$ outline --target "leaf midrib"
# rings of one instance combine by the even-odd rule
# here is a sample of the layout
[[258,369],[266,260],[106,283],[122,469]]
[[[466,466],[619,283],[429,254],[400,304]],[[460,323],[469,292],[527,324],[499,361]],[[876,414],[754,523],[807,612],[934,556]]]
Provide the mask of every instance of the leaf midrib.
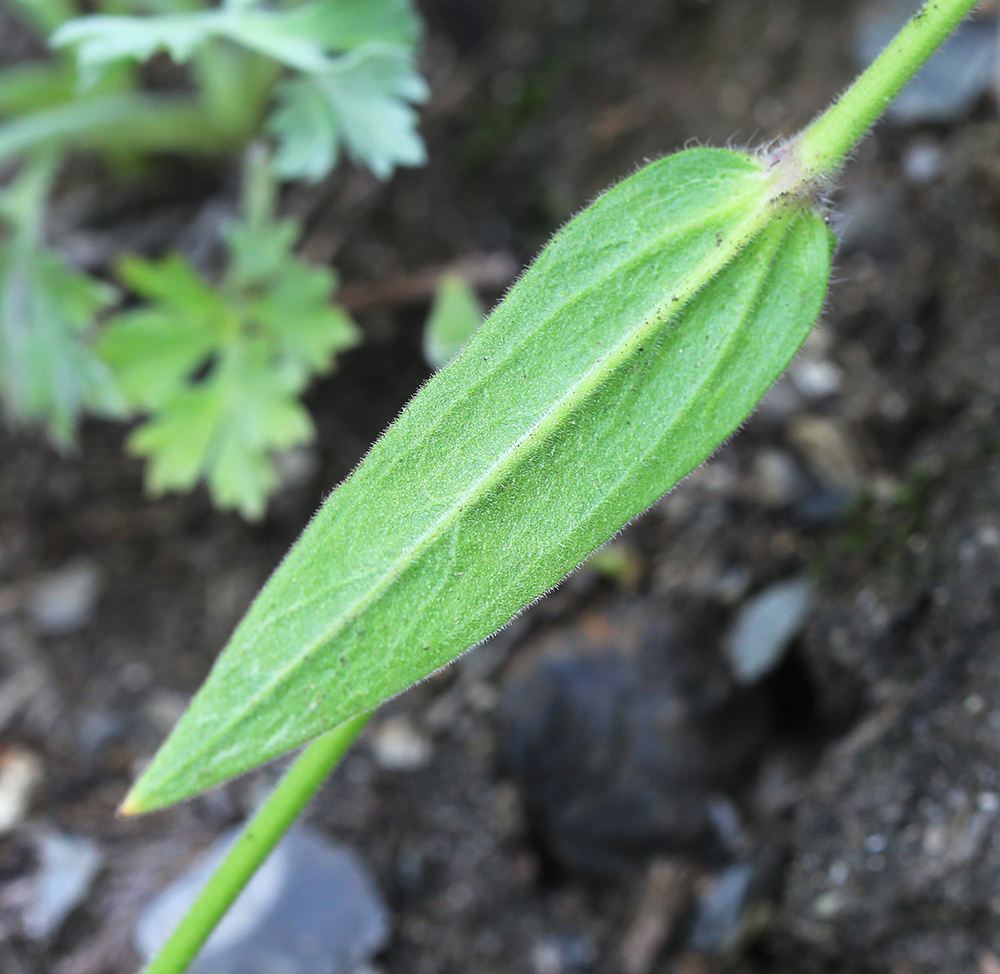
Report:
[[[543,330],[553,318],[566,312],[595,288],[603,286],[609,279],[627,271],[629,267],[647,258],[650,250],[661,247],[673,237],[680,237],[709,220],[737,209],[739,205],[731,200],[711,212],[709,216],[691,220],[679,227],[673,226],[670,233],[657,238],[641,252],[615,265],[584,288],[575,292],[550,310],[534,328],[523,333],[516,342],[506,345],[491,367],[462,389],[462,398],[449,403],[446,408],[436,413],[433,421],[426,425],[419,441],[393,458],[380,473],[379,479],[383,481],[391,477],[393,471],[404,465],[426,440],[441,428],[459,407],[462,401],[473,396],[491,381],[497,371],[502,368]],[[257,627],[263,629],[297,612],[304,607],[325,597],[325,591],[285,606],[282,610],[255,623]],[[516,449],[537,427],[531,426],[500,459]],[[673,309],[678,314],[693,296],[693,292],[677,302]],[[582,382],[604,359],[599,357],[577,382]],[[486,478],[496,465],[488,468],[482,476]],[[739,245],[721,267],[740,250]],[[550,412],[559,406],[560,399],[551,407]],[[414,541],[414,545],[419,545],[422,535]],[[439,521],[424,533],[433,531]],[[353,610],[345,609],[343,613],[348,614]],[[637,334],[634,328],[630,335]],[[656,309],[649,314],[655,315]]]
[[[248,719],[265,699],[308,659],[332,640],[347,624],[380,598],[421,554],[436,541],[469,504],[500,479],[511,458],[516,458],[523,443],[538,432],[550,427],[592,388],[595,374],[603,375],[613,370],[650,327],[658,327],[665,321],[677,316],[705,285],[731,261],[763,230],[773,217],[769,203],[765,201],[716,252],[720,259],[711,262],[685,291],[675,292],[664,299],[637,326],[601,357],[506,451],[488,469],[469,490],[455,500],[447,512],[422,534],[391,565],[376,585],[372,586],[351,608],[342,611],[337,618],[253,693],[239,711],[218,727],[213,736],[203,739],[196,752],[189,751],[189,760],[177,766],[170,778],[177,779],[191,766],[205,763],[199,755],[215,750],[215,744]],[[663,309],[672,312],[664,318]]]

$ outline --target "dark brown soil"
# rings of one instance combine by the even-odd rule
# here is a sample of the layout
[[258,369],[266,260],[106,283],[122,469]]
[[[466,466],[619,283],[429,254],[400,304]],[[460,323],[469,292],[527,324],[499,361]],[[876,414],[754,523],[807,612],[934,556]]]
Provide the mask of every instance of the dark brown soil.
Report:
[[[595,974],[713,974],[718,971],[997,974],[1000,964],[1000,124],[989,99],[952,124],[906,130],[885,125],[864,144],[835,197],[848,217],[823,324],[799,361],[841,378],[826,394],[786,378],[735,440],[622,537],[631,569],[613,579],[585,568],[490,644],[385,708],[432,741],[430,764],[412,773],[387,769],[376,760],[377,718],[311,808],[309,820],[362,852],[394,912],[394,939],[376,965],[390,974],[547,972],[545,946],[570,938],[593,945]],[[144,902],[216,834],[243,816],[274,768],[169,812],[128,823],[114,819],[114,806],[195,689],[248,602],[315,509],[427,376],[419,352],[429,270],[470,258],[490,301],[558,226],[610,182],[687,141],[755,143],[795,131],[850,79],[855,2],[702,0],[426,0],[425,67],[435,93],[423,116],[431,163],[384,183],[344,166],[321,188],[289,190],[286,205],[306,222],[305,253],[336,265],[368,339],[308,396],[320,435],[305,474],[278,496],[260,526],[214,512],[202,493],[153,501],[142,493],[141,466],[124,453],[121,426],[86,423],[77,455],[59,456],[36,435],[0,430],[0,675],[2,741],[37,753],[45,773],[26,822],[0,839],[0,892],[31,872],[30,830],[44,824],[97,839],[108,859],[91,895],[52,944],[34,944],[18,933],[16,909],[0,896],[0,971],[12,974],[126,974],[136,969],[129,930]],[[715,654],[719,633],[746,594],[805,570],[819,588],[809,627],[754,705],[755,758],[733,763],[732,782],[718,784],[715,768],[693,768],[692,803],[718,788],[728,791],[741,821],[733,849],[648,843],[603,876],[571,868],[511,776],[500,702],[505,688],[560,644],[608,641],[624,611],[668,616],[679,654]],[[120,247],[212,254],[219,215],[233,208],[233,174],[165,164],[146,184],[121,188],[86,161],[68,175],[52,242],[100,270]],[[695,951],[688,936],[695,903],[733,858],[751,864],[757,879],[739,936],[720,954]],[[31,595],[50,573],[81,557],[100,574],[100,599],[83,626],[62,634],[41,631],[30,611]],[[940,154],[940,173],[924,181],[906,175],[909,152],[928,145]],[[776,453],[797,471],[798,490],[777,495],[765,472]],[[658,916],[660,947],[643,952],[638,926]],[[669,897],[663,875],[685,876],[682,895]],[[11,32],[10,52],[33,53]]]

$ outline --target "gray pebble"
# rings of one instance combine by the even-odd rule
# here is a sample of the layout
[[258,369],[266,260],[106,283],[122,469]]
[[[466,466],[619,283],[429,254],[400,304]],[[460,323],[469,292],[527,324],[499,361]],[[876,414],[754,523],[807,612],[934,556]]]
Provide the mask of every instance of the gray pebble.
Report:
[[797,578],[772,585],[746,602],[738,612],[723,641],[723,648],[734,677],[745,685],[753,684],[779,664],[791,640],[799,633],[807,618],[813,595],[813,585],[807,578]]
[[104,857],[97,843],[86,837],[66,835],[55,832],[45,832],[38,839],[39,869],[34,881],[32,898],[25,910],[23,921],[26,934],[35,940],[48,939],[55,935],[74,908],[86,897],[103,863]]
[[[994,84],[997,53],[997,22],[995,17],[981,16],[977,19],[964,21],[890,105],[887,111],[888,117],[901,124],[951,121],[969,109]],[[856,57],[861,66],[869,65],[920,5],[919,0],[892,0],[879,6],[862,21],[855,43]]]
[[742,934],[745,915],[754,874],[752,867],[744,863],[737,863],[726,868],[699,901],[690,937],[691,948],[704,953],[719,954],[728,952],[737,946]]
[[28,602],[28,610],[35,625],[40,632],[47,634],[59,634],[77,631],[87,625],[90,620],[101,588],[102,576],[99,567],[89,559],[81,558],[69,562],[56,571],[46,574],[36,584]]
[[[292,829],[251,880],[188,970],[193,974],[349,974],[386,945],[390,931],[389,913],[363,864],[353,852],[305,826]],[[135,942],[140,954],[147,960],[159,950],[238,836],[238,830],[225,834],[186,872],[147,906],[136,927]]]

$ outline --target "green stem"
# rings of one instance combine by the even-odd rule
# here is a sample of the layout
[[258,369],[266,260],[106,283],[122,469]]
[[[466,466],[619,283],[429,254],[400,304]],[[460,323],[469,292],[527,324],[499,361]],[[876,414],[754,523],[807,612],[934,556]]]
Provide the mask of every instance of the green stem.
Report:
[[217,155],[234,147],[233,140],[213,127],[205,114],[191,99],[133,93],[102,95],[54,106],[3,122],[0,126],[0,162],[18,158],[23,153],[39,149],[83,146],[100,150],[147,151],[183,151],[204,155]]
[[780,174],[775,175],[780,190],[794,193],[817,186],[835,175],[855,146],[884,111],[890,102],[977,4],[979,0],[927,0],[923,7],[911,18],[879,56],[831,106],[788,145],[777,150],[771,158],[785,163]]
[[182,974],[204,944],[233,902],[337,764],[369,718],[366,714],[349,721],[321,736],[308,745],[296,759],[267,800],[248,824],[224,861],[212,876],[162,949],[143,970],[142,974]]

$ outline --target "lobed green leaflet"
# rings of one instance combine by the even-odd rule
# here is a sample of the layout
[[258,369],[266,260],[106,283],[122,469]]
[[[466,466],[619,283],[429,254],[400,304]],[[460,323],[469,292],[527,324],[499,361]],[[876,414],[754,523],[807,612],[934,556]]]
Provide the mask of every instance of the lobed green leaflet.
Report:
[[255,602],[184,717],[127,798],[123,812],[149,811],[190,797],[370,710],[492,634],[691,471],[742,423],[797,350],[821,311],[830,269],[833,237],[807,195],[784,192],[762,159],[732,150],[696,148],[661,159],[612,188],[559,232],[455,360],[428,382],[351,476],[333,493]]

